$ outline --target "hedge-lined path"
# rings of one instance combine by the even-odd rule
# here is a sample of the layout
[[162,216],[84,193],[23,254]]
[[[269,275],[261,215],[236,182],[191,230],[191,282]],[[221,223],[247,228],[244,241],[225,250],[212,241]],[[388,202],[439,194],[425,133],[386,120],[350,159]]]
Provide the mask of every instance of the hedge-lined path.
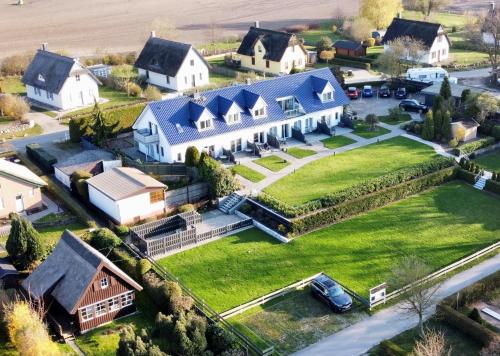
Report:
[[[359,322],[312,345],[294,354],[295,355],[331,355],[334,349],[336,356],[350,356],[363,354],[384,340],[389,339],[418,325],[418,317],[411,315],[403,315],[397,304],[388,308],[384,309],[365,320]],[[440,287],[435,296],[435,302],[425,315],[426,320],[435,313],[435,309],[437,302],[484,278],[489,275],[494,273],[500,269],[500,254],[499,254],[467,270],[457,274],[445,281]]]

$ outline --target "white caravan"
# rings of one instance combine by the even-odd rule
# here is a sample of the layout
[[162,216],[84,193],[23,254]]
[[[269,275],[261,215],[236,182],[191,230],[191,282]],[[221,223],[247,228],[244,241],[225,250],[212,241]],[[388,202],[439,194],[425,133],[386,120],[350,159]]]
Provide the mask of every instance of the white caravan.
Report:
[[412,68],[408,69],[406,75],[406,79],[410,80],[423,82],[428,83],[438,82],[443,81],[446,76],[451,83],[457,83],[457,78],[449,76],[448,72],[444,69],[440,67],[428,67],[426,68]]

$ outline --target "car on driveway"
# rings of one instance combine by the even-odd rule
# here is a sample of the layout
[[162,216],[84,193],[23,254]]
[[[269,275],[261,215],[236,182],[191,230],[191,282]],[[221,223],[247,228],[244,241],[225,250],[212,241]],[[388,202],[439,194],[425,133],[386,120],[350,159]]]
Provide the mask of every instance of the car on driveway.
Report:
[[348,87],[347,91],[346,93],[349,98],[355,100],[353,99],[358,99],[359,95],[359,92],[357,88],[355,87]]
[[390,98],[391,96],[391,91],[390,87],[386,85],[382,85],[379,90],[379,97],[386,98]]
[[352,299],[343,289],[338,283],[331,278],[325,274],[321,274],[321,275],[315,278],[311,283],[311,291],[312,295],[320,300],[326,304],[335,312],[344,312],[350,310],[352,306]]
[[372,86],[369,85],[365,85],[363,88],[362,92],[362,96],[365,97],[373,97],[373,91]]
[[424,104],[417,101],[418,100],[410,99],[405,99],[400,102],[399,106],[402,110],[407,111],[412,111],[420,113],[425,113],[428,111],[428,107]]
[[395,93],[395,98],[398,99],[406,99],[407,97],[407,95],[406,88],[402,87],[403,88],[398,88]]

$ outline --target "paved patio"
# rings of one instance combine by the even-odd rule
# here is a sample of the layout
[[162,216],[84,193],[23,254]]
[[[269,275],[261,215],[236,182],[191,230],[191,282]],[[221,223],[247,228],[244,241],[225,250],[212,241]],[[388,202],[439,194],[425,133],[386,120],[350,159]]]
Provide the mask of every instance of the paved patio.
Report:
[[231,224],[236,223],[243,220],[243,219],[235,215],[228,215],[218,210],[212,210],[201,214],[202,218],[202,223],[197,226],[197,232],[201,233],[205,232]]

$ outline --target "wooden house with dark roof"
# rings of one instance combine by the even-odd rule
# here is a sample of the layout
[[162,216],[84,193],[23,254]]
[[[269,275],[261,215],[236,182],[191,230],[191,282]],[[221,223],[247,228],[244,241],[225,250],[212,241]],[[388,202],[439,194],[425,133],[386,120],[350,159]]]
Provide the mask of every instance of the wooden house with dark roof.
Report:
[[[397,18],[394,18],[387,30],[383,38],[382,42],[385,52],[390,50],[391,46],[391,42],[399,38],[410,38],[416,40],[421,41],[424,47],[425,53],[422,53],[422,57],[419,63],[429,64],[431,65],[447,61],[449,57],[449,50],[451,43],[441,24]],[[411,61],[414,60],[406,53],[404,59]]]
[[308,54],[302,43],[295,34],[291,33],[260,28],[257,22],[256,25],[251,27],[243,39],[237,52],[241,59],[241,66],[246,69],[275,74],[289,74],[294,69],[304,69],[307,61]]
[[339,40],[334,43],[333,47],[335,48],[335,52],[336,56],[338,55],[352,57],[362,57],[366,56],[367,51],[365,45],[364,47],[362,43],[348,40]]
[[192,45],[163,39],[156,37],[153,30],[150,37],[136,60],[135,66],[138,70],[139,75],[145,78],[148,83],[159,87],[177,91],[182,91],[209,84],[209,65],[204,58]]
[[66,230],[53,251],[45,261],[40,265],[23,281],[22,286],[34,301],[42,302],[51,320],[55,322],[61,334],[84,333],[120,317],[136,312],[134,303],[136,291],[141,291],[142,287],[101,253],[70,232]]

